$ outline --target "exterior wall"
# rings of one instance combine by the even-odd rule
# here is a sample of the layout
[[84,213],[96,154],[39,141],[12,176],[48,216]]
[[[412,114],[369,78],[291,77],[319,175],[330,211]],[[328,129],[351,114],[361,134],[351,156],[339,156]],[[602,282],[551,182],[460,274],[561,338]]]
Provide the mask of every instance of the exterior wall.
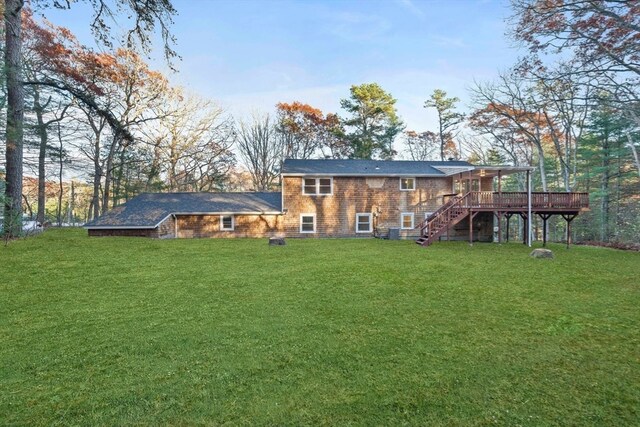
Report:
[[175,227],[176,219],[172,216],[171,216],[160,224],[158,228],[156,228],[156,234],[151,237],[162,238],[175,238]]
[[249,237],[259,238],[264,237],[279,236],[283,235],[283,215],[240,215],[238,214],[234,216],[234,230],[225,231],[221,230],[220,221],[220,215],[181,215],[177,216],[177,238],[226,238]]
[[494,190],[493,183],[494,179],[491,177],[482,177],[480,187],[481,185],[481,191],[492,191]]
[[[416,178],[416,189],[411,191],[401,191],[399,177],[333,177],[333,195],[311,196],[302,194],[302,177],[283,177],[282,189],[284,197],[283,208],[288,210],[284,218],[284,231],[287,237],[370,237],[374,233],[356,233],[356,213],[374,213],[373,225],[385,235],[390,227],[400,227],[401,213],[414,213],[414,226],[418,225],[425,217],[426,213],[435,211],[442,203],[442,196],[452,192],[452,178]],[[316,214],[316,233],[300,233],[300,217],[302,213]],[[419,237],[419,229],[400,230],[401,237]]]
[[87,234],[91,237],[107,237],[111,236],[130,237],[157,237],[157,233],[156,229],[89,229]]

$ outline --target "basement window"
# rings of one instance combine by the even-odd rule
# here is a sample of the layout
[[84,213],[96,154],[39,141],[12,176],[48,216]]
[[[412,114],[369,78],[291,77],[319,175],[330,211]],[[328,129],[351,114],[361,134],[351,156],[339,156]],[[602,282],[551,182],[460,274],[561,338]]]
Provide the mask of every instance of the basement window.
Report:
[[315,214],[300,214],[300,233],[315,233],[316,229],[316,218]]
[[368,233],[372,232],[372,213],[356,213],[356,233]]
[[220,218],[220,230],[223,231],[233,231],[234,229],[234,216],[232,215],[221,215]]
[[400,190],[403,191],[411,191],[415,190],[415,178],[400,178]]
[[412,213],[402,213],[401,216],[401,229],[413,229],[414,227],[414,214]]
[[332,195],[332,178],[329,177],[325,178],[303,178],[303,195]]

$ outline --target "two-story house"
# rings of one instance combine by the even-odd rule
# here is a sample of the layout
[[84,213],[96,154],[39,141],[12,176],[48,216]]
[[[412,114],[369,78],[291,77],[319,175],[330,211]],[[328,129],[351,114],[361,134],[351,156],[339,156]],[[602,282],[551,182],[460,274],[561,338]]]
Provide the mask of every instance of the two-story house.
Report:
[[85,225],[91,236],[140,236],[164,238],[215,237],[259,237],[274,236],[297,237],[379,237],[416,238],[420,244],[426,245],[438,238],[489,241],[493,239],[495,216],[498,224],[516,214],[526,217],[535,214],[566,214],[572,217],[588,206],[588,198],[582,193],[502,193],[501,178],[507,174],[523,172],[529,176],[530,169],[505,166],[475,166],[465,161],[446,161],[300,160],[286,159],[281,170],[281,192],[229,193],[144,193]]

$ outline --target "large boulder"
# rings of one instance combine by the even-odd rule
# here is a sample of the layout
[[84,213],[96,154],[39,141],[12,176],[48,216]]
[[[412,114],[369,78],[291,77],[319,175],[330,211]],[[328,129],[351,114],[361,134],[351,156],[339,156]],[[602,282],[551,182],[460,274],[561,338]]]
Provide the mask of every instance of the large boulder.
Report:
[[534,249],[530,254],[531,257],[538,258],[554,258],[553,252],[551,250],[539,248],[538,249]]

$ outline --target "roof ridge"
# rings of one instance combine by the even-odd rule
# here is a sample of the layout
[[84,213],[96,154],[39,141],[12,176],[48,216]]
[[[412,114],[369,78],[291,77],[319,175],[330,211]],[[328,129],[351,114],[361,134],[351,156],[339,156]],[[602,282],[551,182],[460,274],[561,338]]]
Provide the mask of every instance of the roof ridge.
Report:
[[169,192],[143,192],[138,194],[137,196],[148,194],[277,194],[282,192],[280,191],[236,191],[238,192],[232,191],[199,191],[195,192],[183,191],[173,191]]

